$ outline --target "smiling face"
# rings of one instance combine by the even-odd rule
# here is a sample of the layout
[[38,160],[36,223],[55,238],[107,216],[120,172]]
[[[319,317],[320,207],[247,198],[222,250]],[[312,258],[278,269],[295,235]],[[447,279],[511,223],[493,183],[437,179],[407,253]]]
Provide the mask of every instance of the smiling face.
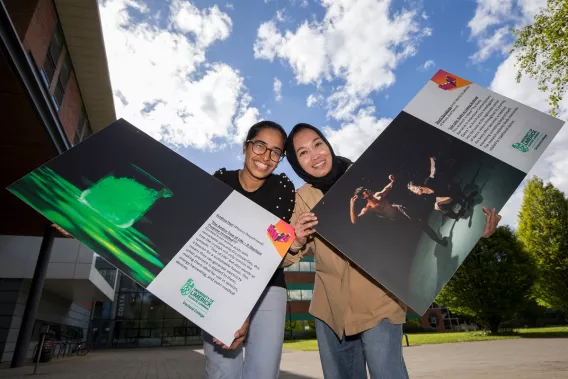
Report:
[[310,129],[303,129],[294,136],[293,142],[297,158],[300,165],[309,175],[319,178],[325,176],[331,171],[332,165],[332,156],[329,148],[316,132]]
[[[284,140],[280,132],[272,128],[264,128],[259,131],[253,139],[252,137],[253,142],[243,144],[243,151],[245,155],[245,168],[255,179],[264,179],[274,171],[278,165],[278,162],[276,162],[270,158],[271,150],[279,150],[283,155],[284,147]],[[258,146],[263,145],[268,148],[263,154],[258,154],[253,151],[259,149],[252,146],[255,144]]]

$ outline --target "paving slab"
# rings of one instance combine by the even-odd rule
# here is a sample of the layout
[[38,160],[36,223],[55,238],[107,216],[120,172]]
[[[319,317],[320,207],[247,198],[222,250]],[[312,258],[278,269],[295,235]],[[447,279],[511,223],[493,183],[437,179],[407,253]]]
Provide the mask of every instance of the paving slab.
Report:
[[[438,379],[456,378],[465,379],[568,379],[568,339],[524,339],[404,347],[404,353],[411,379],[425,378]],[[75,357],[57,360],[41,365],[35,378],[42,379],[200,379],[204,377],[204,359],[202,349],[189,347],[158,348],[94,351],[83,357]],[[302,352],[290,350],[283,350],[280,379],[316,379],[323,378],[318,352]],[[0,379],[32,378],[33,366],[29,365],[18,369],[0,368]]]

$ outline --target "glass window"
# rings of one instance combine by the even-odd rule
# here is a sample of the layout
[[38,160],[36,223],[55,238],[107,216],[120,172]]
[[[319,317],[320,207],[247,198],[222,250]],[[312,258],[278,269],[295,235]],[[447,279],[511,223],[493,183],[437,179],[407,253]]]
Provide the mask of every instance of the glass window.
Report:
[[143,291],[143,287],[142,287],[132,280],[125,275],[120,274],[120,284],[119,286],[120,292],[139,292]]
[[68,80],[70,76],[71,70],[71,62],[69,54],[65,54],[65,58],[62,65],[59,76],[59,81],[63,89],[63,91],[65,91]]
[[42,73],[44,73],[44,81],[48,89],[50,85],[54,75],[56,67],[55,64],[51,58],[48,53],[48,57],[47,57],[42,70]]
[[63,47],[64,42],[63,37],[62,29],[60,24],[58,24],[53,35],[49,48],[49,52],[53,58],[53,59],[56,63],[58,59]]
[[144,319],[140,320],[140,326],[141,328],[152,329],[161,328],[163,323],[163,319]]
[[82,140],[84,140],[93,134],[91,129],[90,124],[88,120],[86,120],[84,127],[83,133],[81,139]]
[[195,327],[188,327],[186,331],[186,335],[191,336],[201,335],[201,330],[199,328]]
[[287,271],[296,272],[294,271],[299,271],[299,263],[300,262],[296,263],[286,268]]
[[301,294],[302,300],[310,300],[312,299],[313,291],[314,290],[301,290]]
[[301,290],[289,290],[289,299],[292,300],[301,300]]
[[63,100],[64,92],[63,88],[59,82],[58,83],[55,87],[53,98],[55,101],[57,108],[60,109]]
[[183,319],[185,322],[185,318],[175,310],[172,308],[166,305],[165,314],[165,316],[164,317],[168,319]]
[[181,318],[177,319],[165,319],[163,323],[164,327],[184,327],[185,325],[185,320],[184,318]]
[[300,270],[298,271],[305,272],[309,272],[310,270],[310,263],[312,262],[299,262],[300,266]]
[[136,319],[140,318],[140,315],[142,303],[142,294],[136,293],[125,292],[123,293],[119,293],[117,300],[116,315],[116,320],[123,319]]
[[58,59],[63,47],[63,35],[59,24],[58,24],[55,31],[49,46],[43,68],[45,75],[46,86],[49,88],[54,76],[57,65]]
[[150,319],[154,320],[163,318],[164,314],[165,307],[163,302],[155,296],[149,293],[144,293],[142,305],[142,310],[141,319]]

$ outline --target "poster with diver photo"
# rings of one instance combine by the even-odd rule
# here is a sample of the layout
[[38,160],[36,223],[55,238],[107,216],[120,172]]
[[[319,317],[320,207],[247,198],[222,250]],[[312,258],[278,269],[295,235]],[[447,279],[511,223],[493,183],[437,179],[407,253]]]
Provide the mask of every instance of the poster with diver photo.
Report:
[[181,314],[228,346],[232,344],[234,333],[242,326],[294,239],[292,227],[124,120],[120,119],[71,149],[10,185],[8,190],[98,254]]
[[317,232],[363,270],[419,314],[424,313],[482,236],[486,223],[483,207],[500,211],[561,128],[564,122],[483,88],[450,73],[440,70],[380,135],[313,209],[318,218]]

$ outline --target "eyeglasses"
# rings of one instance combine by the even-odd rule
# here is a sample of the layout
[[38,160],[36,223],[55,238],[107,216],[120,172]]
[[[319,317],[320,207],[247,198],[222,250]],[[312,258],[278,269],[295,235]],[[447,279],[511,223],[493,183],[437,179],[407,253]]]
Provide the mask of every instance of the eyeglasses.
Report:
[[246,144],[251,143],[253,152],[258,155],[263,155],[267,150],[270,151],[270,159],[274,162],[278,163],[283,160],[284,156],[283,152],[277,149],[272,149],[268,148],[264,142],[260,141],[249,140],[245,142],[248,143]]

